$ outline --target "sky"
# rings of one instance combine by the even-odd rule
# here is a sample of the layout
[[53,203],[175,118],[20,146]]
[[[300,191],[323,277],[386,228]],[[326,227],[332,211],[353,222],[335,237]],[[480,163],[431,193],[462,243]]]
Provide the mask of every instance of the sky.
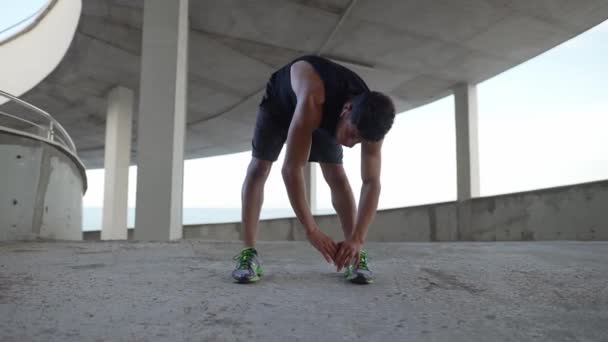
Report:
[[478,85],[481,174],[482,195],[496,194],[584,182],[608,178],[608,49],[608,20],[593,29],[517,67]]
[[42,8],[50,1],[48,0],[0,0],[0,42],[17,31],[18,33],[20,29],[35,19],[35,17],[12,28],[12,26],[35,13]]
[[[478,85],[478,118],[481,196],[486,196],[608,179],[608,35],[608,21],[535,58]],[[392,129],[386,137],[383,150],[382,182],[383,186],[379,208],[389,208],[456,200],[456,165],[453,97],[449,96],[433,103],[399,114]],[[241,187],[250,157],[250,151],[236,154],[186,161],[184,180],[184,208],[239,208]],[[44,4],[46,0],[0,0],[0,31],[5,27],[34,12]],[[264,208],[289,208],[289,202],[280,174],[280,163],[275,163],[266,186]],[[84,207],[101,207],[103,200],[103,170],[87,170],[89,189],[84,199]],[[351,149],[345,148],[344,164],[356,197],[360,189],[359,158],[360,148],[356,147]],[[323,180],[319,168],[317,187],[318,210],[323,211],[331,208],[330,192]],[[135,207],[136,167],[130,167],[129,206]]]

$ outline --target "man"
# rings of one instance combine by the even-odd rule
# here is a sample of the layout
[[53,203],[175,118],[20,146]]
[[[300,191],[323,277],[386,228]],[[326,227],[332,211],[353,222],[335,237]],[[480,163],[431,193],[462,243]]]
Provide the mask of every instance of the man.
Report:
[[[264,186],[273,162],[277,160],[283,145],[286,144],[286,154],[282,169],[282,174],[291,204],[297,217],[304,227],[309,241],[323,256],[328,262],[335,262],[338,272],[346,267],[346,278],[355,283],[372,283],[373,279],[368,267],[366,253],[361,250],[367,231],[376,211],[380,192],[380,169],[382,140],[394,122],[395,110],[392,100],[382,93],[370,91],[364,81],[355,73],[340,65],[318,56],[303,56],[291,62],[274,73],[267,84],[265,95],[259,107],[252,145],[252,157],[242,189],[242,223],[245,247],[236,258],[237,265],[231,276],[239,283],[256,282],[263,273],[255,246],[257,226],[262,205]],[[331,190],[332,202],[341,222],[345,240],[337,244],[319,229],[311,213],[306,197],[303,170],[307,161],[320,163],[323,175]],[[342,146],[351,147],[361,142],[361,167],[362,185],[359,210],[355,208],[354,196],[342,165]]]

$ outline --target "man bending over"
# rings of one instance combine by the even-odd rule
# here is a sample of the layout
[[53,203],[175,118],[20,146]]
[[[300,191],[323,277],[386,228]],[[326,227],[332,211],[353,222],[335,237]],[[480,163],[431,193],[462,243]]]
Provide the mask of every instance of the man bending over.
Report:
[[[368,228],[376,212],[380,190],[381,148],[385,134],[391,129],[395,115],[395,107],[390,98],[379,92],[371,91],[359,76],[345,67],[318,56],[302,56],[273,73],[267,84],[266,91],[259,107],[252,144],[252,157],[242,189],[242,223],[245,247],[237,257],[237,265],[231,276],[238,282],[245,283],[258,281],[263,272],[255,245],[258,223],[263,200],[264,186],[272,165],[277,159],[285,143],[286,154],[282,168],[282,174],[290,202],[297,217],[304,227],[308,240],[323,256],[328,262],[333,262],[339,271],[346,268],[345,277],[355,283],[373,283],[373,277],[368,265],[366,252],[362,250]],[[317,226],[307,202],[303,169],[307,162],[319,162],[323,175],[331,190],[332,203],[339,217],[344,235],[344,242],[336,243]],[[355,205],[354,197],[342,164],[343,151],[342,146],[352,147],[361,142],[361,169],[362,185],[358,211]]]

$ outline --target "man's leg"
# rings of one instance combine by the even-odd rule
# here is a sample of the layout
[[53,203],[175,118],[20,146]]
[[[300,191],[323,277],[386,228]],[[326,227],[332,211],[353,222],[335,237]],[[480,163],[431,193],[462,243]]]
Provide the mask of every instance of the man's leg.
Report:
[[255,249],[255,244],[258,222],[263,201],[264,186],[270,170],[272,162],[259,159],[253,157],[249,165],[242,189],[242,226],[244,233],[244,238],[245,246],[236,258],[237,262],[236,267],[232,272],[232,276],[238,283],[249,283],[258,281],[263,274],[263,270],[258,257],[258,253]]
[[356,208],[354,196],[350,184],[346,175],[342,164],[336,163],[320,163],[324,178],[329,186],[331,191],[332,204],[340,220],[344,234],[345,239],[349,239],[354,229],[356,215]]
[[272,165],[271,161],[262,160],[253,157],[248,167],[246,177],[242,189],[242,226],[244,233],[244,242],[246,247],[255,248],[256,237],[259,218],[264,196],[264,186],[269,174]]

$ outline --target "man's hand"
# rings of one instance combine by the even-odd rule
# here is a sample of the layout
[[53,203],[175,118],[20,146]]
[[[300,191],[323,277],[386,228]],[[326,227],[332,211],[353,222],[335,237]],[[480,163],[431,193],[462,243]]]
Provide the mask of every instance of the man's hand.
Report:
[[332,263],[336,254],[337,250],[337,246],[335,242],[327,235],[318,229],[314,229],[306,233],[308,239],[311,244],[321,253],[328,263]]
[[355,259],[355,267],[358,266],[359,258],[360,251],[362,247],[362,243],[358,241],[352,239],[348,239],[338,244],[338,251],[334,259],[337,270],[339,272],[348,265],[351,260]]

